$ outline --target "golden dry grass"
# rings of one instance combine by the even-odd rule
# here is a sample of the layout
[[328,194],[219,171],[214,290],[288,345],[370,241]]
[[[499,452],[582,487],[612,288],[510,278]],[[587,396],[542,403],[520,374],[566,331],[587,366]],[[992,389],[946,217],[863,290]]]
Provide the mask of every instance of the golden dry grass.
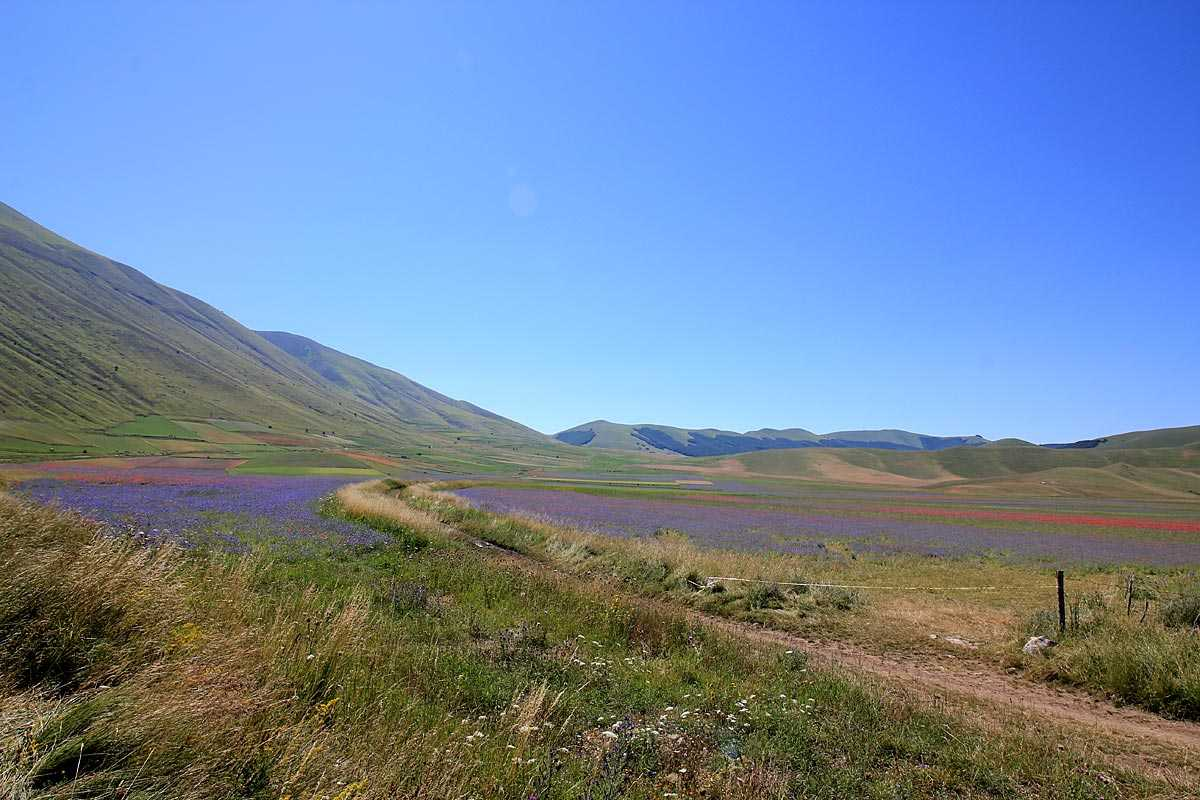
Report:
[[[194,554],[98,536],[95,526],[69,514],[0,497],[0,798],[134,797],[364,800],[368,798],[575,798],[726,797],[738,800],[800,796],[1094,796],[1113,784],[1126,797],[1151,797],[1162,786],[1055,749],[1054,740],[1013,729],[987,738],[940,713],[921,710],[864,685],[690,626],[681,616],[626,606],[608,592],[564,577],[506,573],[471,546],[434,544],[304,558]],[[447,596],[423,611],[400,607],[379,587],[383,580],[421,581]],[[385,482],[345,492],[338,501],[361,516],[396,512]],[[445,532],[445,524],[420,508],[401,517],[431,539]],[[554,631],[522,640],[521,630]],[[564,554],[584,543],[560,540]]]

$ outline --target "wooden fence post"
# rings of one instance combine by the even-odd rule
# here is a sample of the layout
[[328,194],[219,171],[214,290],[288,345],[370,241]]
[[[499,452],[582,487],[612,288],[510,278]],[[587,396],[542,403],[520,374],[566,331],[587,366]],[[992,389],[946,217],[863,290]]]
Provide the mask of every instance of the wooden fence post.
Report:
[[1059,623],[1060,634],[1064,634],[1066,627],[1066,611],[1064,581],[1064,570],[1058,570],[1056,574]]

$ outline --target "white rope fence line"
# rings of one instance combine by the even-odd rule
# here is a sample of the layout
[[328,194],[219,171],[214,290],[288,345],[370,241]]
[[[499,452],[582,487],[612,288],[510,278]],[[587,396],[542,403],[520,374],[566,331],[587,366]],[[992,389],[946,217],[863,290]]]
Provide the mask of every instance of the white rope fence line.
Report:
[[842,584],[811,582],[792,582],[761,579],[753,579],[723,576],[710,576],[707,581],[711,583],[725,581],[819,588],[869,589],[911,591],[1000,591],[1023,590],[1056,590],[1057,586],[1028,585],[1018,586],[902,586]]

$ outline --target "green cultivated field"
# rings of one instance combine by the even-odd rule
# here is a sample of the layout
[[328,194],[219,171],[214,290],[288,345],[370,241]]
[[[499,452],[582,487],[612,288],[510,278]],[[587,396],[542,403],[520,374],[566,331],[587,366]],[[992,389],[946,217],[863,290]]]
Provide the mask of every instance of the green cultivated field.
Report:
[[138,416],[135,420],[118,424],[108,430],[109,435],[122,436],[137,436],[188,439],[198,439],[197,432],[164,417],[155,415]]
[[335,475],[358,476],[379,476],[383,473],[369,467],[359,460],[335,453],[316,451],[307,451],[293,452],[280,451],[253,458],[233,469],[233,473],[242,474],[275,475]]

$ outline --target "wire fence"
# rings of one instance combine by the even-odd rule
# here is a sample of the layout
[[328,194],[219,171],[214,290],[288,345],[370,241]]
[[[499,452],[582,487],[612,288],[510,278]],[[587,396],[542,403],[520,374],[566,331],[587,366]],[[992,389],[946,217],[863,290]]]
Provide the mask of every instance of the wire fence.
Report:
[[844,584],[817,582],[794,582],[764,579],[745,578],[726,576],[712,576],[708,578],[709,584],[719,582],[736,582],[798,587],[909,591],[1055,591],[1058,587],[1053,584],[966,586],[916,586],[894,585]]

